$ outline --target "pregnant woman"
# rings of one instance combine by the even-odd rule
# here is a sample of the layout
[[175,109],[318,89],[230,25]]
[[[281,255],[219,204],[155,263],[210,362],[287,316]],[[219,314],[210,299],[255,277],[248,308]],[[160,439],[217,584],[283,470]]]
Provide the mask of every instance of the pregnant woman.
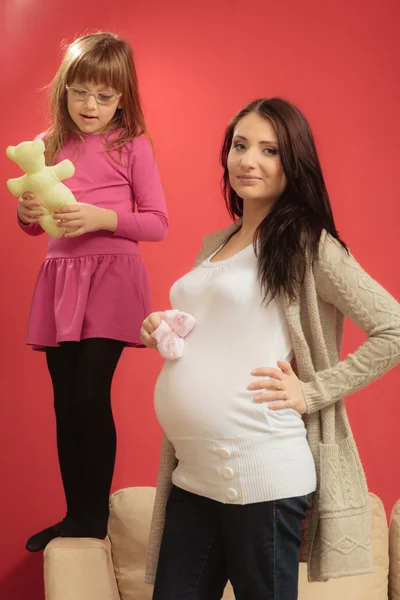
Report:
[[[298,108],[280,99],[261,99],[244,108],[228,125],[222,150],[226,204],[234,223],[229,229],[206,236],[195,268],[173,284],[170,295],[172,307],[193,315],[197,326],[185,339],[184,355],[178,360],[165,362],[155,389],[155,411],[165,434],[149,548],[147,580],[155,583],[153,600],[220,600],[227,581],[231,580],[237,600],[295,600],[297,596],[301,524],[311,506],[310,519],[306,520],[308,572],[311,581],[368,572],[372,569],[369,533],[370,522],[366,481],[347,417],[343,398],[370,383],[398,363],[400,350],[400,313],[398,303],[360,268],[337,231],[310,127]],[[353,320],[369,337],[353,354],[340,361],[344,316]],[[162,313],[153,313],[142,324],[141,339],[149,348],[157,345],[152,335],[161,323]]]

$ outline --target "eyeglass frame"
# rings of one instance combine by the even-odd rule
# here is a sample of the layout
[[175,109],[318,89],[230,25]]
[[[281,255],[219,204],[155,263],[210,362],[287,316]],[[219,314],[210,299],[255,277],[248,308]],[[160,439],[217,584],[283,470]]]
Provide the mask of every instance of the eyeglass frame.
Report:
[[[97,97],[100,92],[94,93],[89,92],[86,88],[77,88],[72,86],[66,85],[65,88],[67,92],[70,90],[79,90],[83,91],[87,93],[87,97],[80,99],[75,98],[74,100],[79,102],[83,102],[87,100],[89,97],[93,96],[95,99],[96,103],[101,105],[104,106],[108,106],[112,105],[112,103],[108,105],[108,104],[101,102],[99,102]],[[114,101],[120,99],[122,95],[122,93],[110,93],[110,96],[114,96]]]

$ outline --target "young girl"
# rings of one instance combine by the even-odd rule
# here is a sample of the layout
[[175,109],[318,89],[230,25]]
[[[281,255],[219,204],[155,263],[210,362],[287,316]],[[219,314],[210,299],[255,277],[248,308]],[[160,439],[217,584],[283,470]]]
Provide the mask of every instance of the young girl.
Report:
[[[75,164],[75,175],[64,182],[72,191],[79,203],[64,207],[54,218],[67,231],[63,237],[49,239],[47,256],[39,274],[33,298],[26,343],[45,351],[54,390],[58,454],[67,505],[67,514],[63,520],[32,536],[27,543],[27,550],[34,552],[42,549],[56,536],[105,538],[107,532],[108,504],[116,453],[116,435],[110,400],[110,391],[114,372],[125,346],[140,347],[140,326],[150,307],[150,295],[147,274],[137,245],[140,241],[163,241],[168,227],[166,206],[152,147],[149,141],[139,97],[137,81],[131,47],[124,41],[112,33],[97,33],[80,37],[69,46],[53,82],[51,100],[52,125],[44,135],[47,164],[52,165],[68,157]],[[37,220],[41,214],[33,194],[25,193],[19,201],[18,213],[20,225],[30,236],[44,233]]]
[[[227,127],[222,153],[226,204],[235,223],[228,229],[206,237],[195,269],[178,280],[171,289],[171,305],[194,316],[198,324],[186,339],[183,358],[165,363],[155,389],[155,409],[165,434],[148,555],[148,582],[155,581],[154,600],[219,600],[229,578],[237,600],[296,600],[301,526],[314,493],[308,536],[308,568],[311,581],[371,571],[370,524],[367,487],[342,399],[376,379],[400,360],[400,312],[398,303],[362,270],[339,237],[309,125],[298,109],[281,99],[261,99],[244,108]],[[367,333],[370,339],[344,361],[339,359],[345,314]],[[150,347],[156,344],[151,335],[160,322],[160,313],[153,313],[142,325],[142,341]]]

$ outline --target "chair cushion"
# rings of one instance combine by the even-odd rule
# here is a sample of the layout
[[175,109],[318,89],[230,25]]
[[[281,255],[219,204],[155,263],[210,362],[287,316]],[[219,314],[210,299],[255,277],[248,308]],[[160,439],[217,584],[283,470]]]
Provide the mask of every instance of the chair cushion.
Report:
[[390,557],[389,576],[389,596],[391,600],[400,600],[400,500],[398,500],[393,509],[391,516],[389,535],[389,553]]
[[111,496],[110,503],[109,535],[111,542],[113,563],[121,600],[147,600],[152,598],[152,586],[144,583],[144,576],[148,539],[155,495],[155,488],[149,487],[132,487],[117,491]]

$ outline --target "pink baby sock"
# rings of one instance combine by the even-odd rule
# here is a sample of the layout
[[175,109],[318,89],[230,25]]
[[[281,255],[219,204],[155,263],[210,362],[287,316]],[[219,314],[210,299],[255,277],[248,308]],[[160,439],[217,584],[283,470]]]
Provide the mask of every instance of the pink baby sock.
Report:
[[157,348],[160,354],[164,359],[171,360],[175,360],[183,356],[184,339],[195,326],[195,320],[193,316],[175,309],[165,311],[162,315],[162,320],[160,326],[153,332],[152,336],[157,342]]
[[164,311],[163,316],[162,315],[164,321],[182,338],[186,337],[195,326],[195,320],[193,316],[187,313],[179,311],[180,310],[175,309]]

